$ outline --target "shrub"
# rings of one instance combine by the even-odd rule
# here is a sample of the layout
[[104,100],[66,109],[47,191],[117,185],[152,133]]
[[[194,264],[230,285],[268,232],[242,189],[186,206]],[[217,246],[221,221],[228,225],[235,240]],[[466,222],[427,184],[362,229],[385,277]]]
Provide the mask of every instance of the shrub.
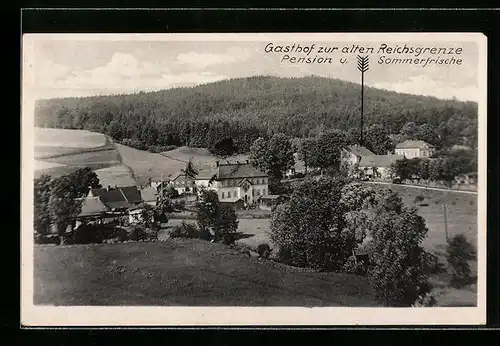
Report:
[[265,243],[258,245],[257,250],[257,251],[260,257],[265,259],[269,258],[270,255],[272,251],[271,247],[266,243]]
[[36,232],[34,234],[34,243],[37,244],[50,244],[59,245],[60,243],[60,238],[58,234],[44,234]]
[[347,259],[342,269],[343,272],[351,274],[360,275],[366,275],[368,270],[368,267],[363,260],[355,260],[357,259],[353,256],[352,256]]
[[200,233],[198,229],[194,224],[183,221],[181,221],[183,222],[179,225],[174,226],[169,233],[170,237],[173,238],[200,238]]
[[414,199],[414,204],[419,204],[423,202],[425,198],[424,197],[423,195],[417,195]]
[[80,225],[77,229],[73,230],[66,240],[67,244],[86,244],[97,243],[97,244],[106,242],[110,240],[121,241],[129,240],[129,236],[127,230],[121,227],[117,227],[115,223],[109,223],[107,224],[84,224]]
[[468,261],[475,259],[476,252],[472,244],[467,240],[466,236],[462,234],[458,234],[451,238],[448,242],[446,250],[446,256],[448,263],[448,267],[452,274],[451,285],[458,287],[465,285],[469,281],[471,272]]
[[412,307],[433,307],[437,306],[437,301],[435,297],[432,293],[428,292],[428,293],[419,296],[416,301],[412,304]]

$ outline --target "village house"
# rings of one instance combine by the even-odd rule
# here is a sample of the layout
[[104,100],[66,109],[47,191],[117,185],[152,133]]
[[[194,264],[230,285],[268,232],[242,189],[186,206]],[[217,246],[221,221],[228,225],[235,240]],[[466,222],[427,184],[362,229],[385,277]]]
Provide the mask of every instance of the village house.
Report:
[[387,180],[391,178],[391,165],[395,162],[404,158],[402,155],[397,155],[389,153],[385,155],[376,155],[362,156],[358,164],[359,166],[359,170],[364,173],[362,175],[370,179],[381,180]]
[[427,142],[420,140],[407,140],[397,144],[395,148],[395,155],[401,155],[409,159],[420,157],[429,157],[433,155],[435,151],[435,147]]
[[224,162],[216,161],[216,167],[212,170],[200,170],[194,180],[187,178],[181,173],[169,182],[175,187],[186,187],[184,186],[195,187],[198,192],[203,188],[211,190],[216,192],[221,203],[234,205],[247,206],[256,204],[261,196],[265,196],[269,194],[268,187],[268,175],[254,167],[248,161],[242,162]]
[[81,211],[76,220],[75,227],[77,227],[83,222],[110,222],[114,220],[121,220],[127,217],[130,211],[143,203],[140,191],[136,186],[116,187],[112,187],[108,186],[107,188],[93,188],[89,189],[88,195],[83,198]]
[[185,173],[181,172],[173,176],[168,182],[168,183],[172,185],[176,191],[180,194],[189,194],[194,193],[194,190],[195,184],[192,178],[187,177]]
[[359,164],[360,161],[362,156],[370,156],[375,155],[375,154],[365,147],[358,144],[354,144],[349,146],[341,152],[341,157],[344,162],[348,162],[350,165]]

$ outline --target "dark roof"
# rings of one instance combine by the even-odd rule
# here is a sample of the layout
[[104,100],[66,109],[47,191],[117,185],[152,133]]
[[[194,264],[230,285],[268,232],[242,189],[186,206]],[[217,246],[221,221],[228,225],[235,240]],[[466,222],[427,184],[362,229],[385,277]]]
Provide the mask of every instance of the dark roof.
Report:
[[381,155],[361,156],[361,158],[359,164],[360,167],[390,167],[392,163],[396,161],[404,158],[404,156],[400,155],[388,154],[390,155]]
[[108,208],[113,209],[119,209],[128,208],[131,206],[142,202],[141,193],[136,186],[129,186],[123,187],[112,188],[108,190],[104,188],[95,189],[91,189],[89,193],[89,197],[100,197],[101,202],[105,204]]
[[363,146],[357,145],[350,145],[352,146],[348,146],[346,150],[351,153],[357,156],[369,156],[374,155],[374,153],[370,151],[370,150]]
[[422,148],[420,149],[429,148],[434,148],[434,146],[424,141],[420,140],[407,140],[403,142],[397,144],[395,148],[399,149],[410,148]]
[[252,166],[251,164],[242,163],[240,164],[222,164],[217,167],[217,179],[245,178],[260,177],[268,177],[267,174]]
[[196,174],[196,179],[201,180],[208,180],[212,178],[216,173],[217,175],[217,170],[215,169],[206,169],[202,170],[199,170],[197,176]]
[[77,216],[81,217],[97,215],[104,213],[109,210],[108,209],[104,203],[100,200],[100,197],[87,197],[83,199],[82,208],[80,214]]

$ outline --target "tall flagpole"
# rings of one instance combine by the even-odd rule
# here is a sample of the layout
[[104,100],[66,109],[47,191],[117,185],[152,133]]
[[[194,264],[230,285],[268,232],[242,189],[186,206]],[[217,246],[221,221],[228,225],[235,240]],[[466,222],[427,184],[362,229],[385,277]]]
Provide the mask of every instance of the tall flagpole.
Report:
[[359,139],[360,145],[363,145],[364,143],[363,129],[364,125],[364,74],[369,68],[369,60],[368,56],[364,56],[364,57],[358,55],[357,58],[357,63],[358,69],[361,73],[361,107],[360,128],[360,137]]

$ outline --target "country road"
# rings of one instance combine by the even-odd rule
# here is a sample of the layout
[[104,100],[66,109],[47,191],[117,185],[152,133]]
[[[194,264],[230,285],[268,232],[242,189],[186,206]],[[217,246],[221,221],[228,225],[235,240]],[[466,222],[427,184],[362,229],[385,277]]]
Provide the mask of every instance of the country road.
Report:
[[395,184],[387,182],[377,182],[365,181],[364,183],[374,184],[389,185],[395,185],[405,187],[415,188],[420,189],[424,189],[438,191],[450,192],[455,193],[470,194],[477,195],[477,191],[457,190],[441,188],[437,188],[422,186],[415,185],[399,184]]

